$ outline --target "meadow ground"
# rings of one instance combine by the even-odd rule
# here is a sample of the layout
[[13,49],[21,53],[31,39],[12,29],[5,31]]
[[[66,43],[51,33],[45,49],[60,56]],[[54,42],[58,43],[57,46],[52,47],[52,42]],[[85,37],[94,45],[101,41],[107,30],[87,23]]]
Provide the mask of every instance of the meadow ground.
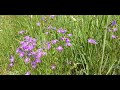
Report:
[[116,15],[10,15],[6,16],[1,14],[0,19],[0,75],[119,75],[120,73],[120,31],[119,33],[120,16]]

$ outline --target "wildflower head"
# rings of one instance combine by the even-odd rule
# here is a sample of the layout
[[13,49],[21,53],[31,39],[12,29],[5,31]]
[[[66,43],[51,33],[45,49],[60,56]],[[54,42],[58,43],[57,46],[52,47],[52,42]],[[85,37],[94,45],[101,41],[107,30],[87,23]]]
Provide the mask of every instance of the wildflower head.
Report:
[[24,52],[20,52],[19,55],[20,57],[24,57],[25,53]]
[[73,45],[70,43],[66,43],[66,46],[70,46],[69,47]]
[[115,35],[110,36],[113,38],[111,39],[114,39],[118,37]]
[[32,75],[30,74],[32,73],[28,72],[24,75]]
[[21,30],[23,31],[19,31],[19,34],[24,34],[25,32],[25,30]]
[[62,48],[64,47],[60,46],[56,48],[58,51],[62,51],[64,49]]
[[41,23],[39,22],[35,24],[37,24],[37,26],[40,26]]
[[37,65],[37,64],[34,60],[32,63],[31,61],[32,68],[34,68],[35,69]]
[[10,63],[9,65],[11,68],[14,64],[15,63]]
[[112,23],[112,26],[115,26],[116,25],[116,21],[115,19]]
[[45,32],[46,36],[49,32]]
[[27,58],[23,61],[27,64],[30,62],[30,58]]
[[70,39],[68,38],[66,38],[66,42],[69,43],[70,41]]
[[56,39],[51,41],[53,45],[54,44],[55,44],[59,41]]
[[12,55],[10,58],[10,62],[13,63],[14,61],[14,57]]
[[50,15],[50,19],[51,17],[52,19],[56,16],[54,15]]
[[116,32],[117,30],[117,28],[113,28],[113,32]]
[[72,34],[68,34],[68,36],[72,36]]
[[95,44],[97,44],[96,40],[91,38],[89,40],[88,38],[88,43]]
[[38,63],[42,62],[40,59],[36,59],[34,62]]
[[53,71],[56,67],[56,65],[54,64],[52,64],[51,68]]

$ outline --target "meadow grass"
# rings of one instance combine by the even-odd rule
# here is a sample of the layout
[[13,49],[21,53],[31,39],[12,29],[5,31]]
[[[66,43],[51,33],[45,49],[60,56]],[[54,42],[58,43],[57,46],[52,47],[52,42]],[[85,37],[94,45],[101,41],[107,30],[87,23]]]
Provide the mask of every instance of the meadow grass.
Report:
[[[119,68],[120,62],[120,51],[119,53],[120,47],[120,34],[119,32],[120,16],[116,15],[57,15],[53,18],[50,17],[50,15],[3,15],[5,16],[0,16],[0,74],[3,75],[24,75],[27,71],[28,73],[29,70],[32,75],[119,75],[120,73],[119,71],[120,67]],[[52,46],[50,50],[44,50],[48,53],[47,54],[41,58],[42,62],[38,64],[37,68],[35,69],[31,68],[30,64],[25,64],[24,62],[24,58],[18,57],[20,56],[16,53],[16,49],[20,46],[20,41],[23,41],[24,36],[29,36],[37,39],[37,48],[45,47],[44,43],[55,39],[59,39],[58,40],[62,37],[67,36],[67,34],[72,34],[70,38],[72,46],[68,47],[64,46],[64,42],[62,41]],[[117,22],[117,24],[116,28],[119,30],[115,32],[109,32],[108,29],[108,25],[112,23],[115,19]],[[13,67],[9,67],[10,61],[10,56],[13,55],[15,59],[15,62]],[[88,38],[92,38],[96,40],[97,44],[92,44],[88,43]],[[68,31],[64,34],[61,34],[56,31],[61,28],[62,28]],[[60,52],[55,49],[59,46],[63,46],[64,50]],[[47,30],[47,27],[51,25],[52,27],[56,27],[56,30]],[[26,30],[27,32],[23,34],[18,34],[22,30]],[[55,64],[56,67],[53,71],[51,68],[52,64]],[[117,38],[113,39],[110,35],[114,35],[118,36]],[[40,22],[40,26],[36,26],[38,22]],[[45,20],[41,20],[44,16]],[[45,32],[49,32],[46,35]]]

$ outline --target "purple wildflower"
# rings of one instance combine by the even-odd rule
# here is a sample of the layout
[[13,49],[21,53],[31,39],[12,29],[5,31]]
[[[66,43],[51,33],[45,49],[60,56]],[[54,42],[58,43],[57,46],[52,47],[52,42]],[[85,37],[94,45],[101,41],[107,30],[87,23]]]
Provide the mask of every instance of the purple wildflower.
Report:
[[54,15],[50,15],[50,19],[51,17],[52,19],[56,16]]
[[59,33],[65,34],[67,31],[68,30],[63,30],[62,28],[58,29],[57,33],[58,32]]
[[27,64],[30,62],[30,58],[27,58],[23,61]]
[[28,72],[24,75],[32,75],[30,74],[32,73]]
[[114,39],[118,37],[115,35],[110,36]]
[[61,37],[63,38],[61,38],[59,39],[63,41],[67,39],[65,37]]
[[49,32],[45,32],[46,36]]
[[48,42],[47,47],[48,51],[51,47],[51,46],[50,42]]
[[112,22],[112,26],[115,26],[116,24],[116,20]]
[[63,29],[62,28],[58,29],[57,33],[58,32],[59,33],[61,33]]
[[36,62],[32,61],[34,62],[31,62],[32,68],[36,68],[37,65]]
[[14,64],[15,63],[10,63],[9,65],[11,68]]
[[34,62],[38,63],[42,62],[40,59],[36,59]]
[[37,26],[40,26],[41,23],[39,22],[38,21]]
[[68,36],[72,36],[72,34],[68,34]]
[[22,41],[20,43],[21,45],[25,45],[23,44],[26,42]]
[[59,41],[56,39],[51,41],[53,45],[54,44],[55,44]]
[[37,59],[42,57],[42,52],[37,52],[35,56],[36,60]]
[[66,30],[62,30],[61,33],[64,34],[68,31]]
[[60,47],[56,48],[58,51],[62,51],[63,50],[62,46],[58,46]]
[[69,43],[70,41],[70,39],[68,38],[66,38],[66,42]]
[[92,44],[97,44],[96,40],[95,40],[91,38],[87,40],[89,41],[88,42]]
[[36,51],[41,52],[42,52],[42,50],[44,49],[40,48]]
[[40,19],[44,21],[45,19],[45,17],[43,17]]
[[44,56],[48,54],[46,52],[42,52],[42,56]]
[[53,71],[56,67],[56,65],[54,64],[52,64],[51,68]]
[[38,51],[37,52],[35,55],[35,58],[38,59],[47,54],[46,52]]
[[16,54],[17,53],[21,52],[20,48],[17,48],[16,50]]
[[10,58],[10,62],[13,63],[14,61],[14,57],[12,55]]
[[21,30],[23,31],[19,31],[19,34],[24,34],[25,32],[25,30]]
[[113,32],[116,32],[117,30],[117,28],[113,28]]
[[66,43],[66,46],[70,46],[69,47],[73,45],[70,43]]
[[29,36],[25,36],[24,38],[25,40],[29,40],[31,38]]
[[20,52],[19,55],[20,57],[24,57],[25,53],[24,52]]
[[21,44],[20,48],[25,51],[29,51],[33,50],[36,45],[36,39],[32,38],[28,36],[26,36],[25,39],[26,40],[19,43]]

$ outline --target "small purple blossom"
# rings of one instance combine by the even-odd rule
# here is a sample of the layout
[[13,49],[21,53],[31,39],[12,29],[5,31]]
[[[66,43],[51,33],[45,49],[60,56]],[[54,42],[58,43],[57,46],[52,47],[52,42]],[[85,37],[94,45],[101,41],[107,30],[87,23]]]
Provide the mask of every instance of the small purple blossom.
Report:
[[112,23],[112,26],[115,26],[116,25],[116,21],[115,19]]
[[25,40],[29,40],[30,37],[29,36],[25,36],[24,38]]
[[62,29],[63,28],[58,29],[57,33],[58,32],[59,33],[61,33]]
[[13,63],[14,61],[14,57],[12,55],[10,58],[10,62]]
[[9,65],[11,68],[14,64],[15,63],[10,63]]
[[19,55],[20,57],[24,57],[25,53],[24,52],[20,52]]
[[56,65],[54,64],[52,64],[51,68],[53,71],[56,67]]
[[30,74],[32,73],[28,72],[24,75],[32,75]]
[[42,52],[42,56],[44,56],[48,54],[46,52]]
[[70,46],[69,47],[73,45],[70,43],[66,43],[66,46]]
[[20,43],[21,45],[25,45],[23,44],[26,42],[22,41]]
[[62,30],[61,33],[64,34],[68,31],[66,30]]
[[55,44],[59,41],[56,39],[51,41],[53,45],[54,44]]
[[110,36],[114,39],[118,37],[115,35]]
[[51,17],[52,19],[56,16],[54,15],[50,15],[50,19]]
[[62,51],[63,49],[63,47],[61,46],[57,47],[59,48],[55,48],[59,51]]
[[46,36],[49,32],[45,32]]
[[27,64],[30,62],[30,58],[27,58],[23,61]]
[[89,40],[88,38],[88,43],[95,44],[97,44],[96,40],[95,40],[91,38]]
[[39,22],[38,21],[37,26],[40,26],[42,24]]
[[21,30],[23,31],[19,31],[19,34],[24,34],[25,32],[25,30]]
[[33,61],[32,63],[31,61],[32,68],[36,68],[37,64],[37,63]]
[[59,33],[65,34],[67,31],[68,30],[63,30],[62,28],[58,29],[57,33],[58,32]]
[[61,38],[59,39],[63,41],[67,39],[65,37],[61,37],[63,38]]
[[70,41],[70,39],[68,38],[66,38],[66,42],[69,43]]
[[36,59],[34,62],[38,63],[42,62],[40,59]]
[[41,48],[40,48],[36,51],[41,52],[44,50]]
[[34,58],[36,58],[37,59],[42,57],[42,52],[37,52]]
[[40,19],[44,21],[45,19],[45,17],[43,17]]
[[113,32],[116,32],[117,30],[117,28],[113,28]]
[[46,55],[48,53],[40,51],[39,51],[38,50],[34,56],[35,60],[36,59],[42,58],[41,57]]
[[51,47],[51,45],[49,41],[47,44],[47,49],[49,50]]
[[72,34],[68,34],[68,36],[72,36]]

